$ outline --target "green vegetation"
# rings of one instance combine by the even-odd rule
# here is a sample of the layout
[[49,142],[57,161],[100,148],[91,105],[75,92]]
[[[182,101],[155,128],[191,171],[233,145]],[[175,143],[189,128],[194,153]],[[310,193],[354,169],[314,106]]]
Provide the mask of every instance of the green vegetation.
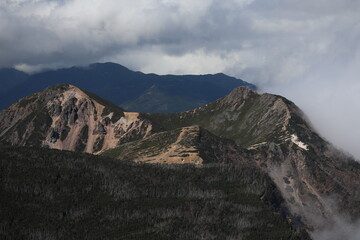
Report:
[[115,123],[116,122],[122,117],[124,116],[124,113],[121,111],[117,111],[119,110],[112,108],[110,108],[107,106],[106,105],[102,113],[102,117],[103,117],[111,113],[112,111],[113,113],[113,114],[111,118],[111,122]]
[[62,92],[68,90],[68,89],[70,86],[70,84],[64,83],[60,83],[62,84],[57,84],[49,87],[44,90],[45,91],[57,91]]
[[36,100],[37,96],[36,96],[37,94],[35,93],[20,100],[19,104],[19,107],[23,108],[24,107],[25,107],[30,103],[34,102]]
[[71,129],[67,126],[64,126],[64,127],[61,133],[61,141],[63,141],[67,138],[68,134],[69,133]]
[[46,110],[46,106],[29,115],[30,117],[33,116],[32,122],[36,131],[32,131],[27,141],[27,145],[32,146],[41,146],[42,143],[42,139],[46,138],[45,137],[45,133],[47,132],[50,127],[52,123],[52,119],[49,114]]
[[142,112],[152,112],[156,113],[175,112],[180,112],[185,110],[192,109],[199,107],[207,103],[204,99],[198,98],[198,96],[191,96],[193,97],[181,95],[177,96],[172,94],[167,94],[166,91],[162,91],[157,87],[152,87],[136,98],[121,104],[124,109],[131,109],[131,111]]
[[115,148],[105,151],[102,155],[109,157],[116,158],[120,159],[133,160],[140,156],[144,156],[157,155],[162,152],[166,150],[170,145],[175,142],[179,134],[181,129],[177,129],[171,131],[163,132],[151,135],[150,137],[144,139],[138,140],[123,144]]
[[[342,202],[338,210],[355,217],[360,215],[357,185],[352,182],[358,178],[360,165],[347,156],[335,151],[311,129],[296,106],[284,98],[268,94],[260,95],[245,89],[237,89],[230,95],[192,111],[170,114],[140,114],[140,118],[145,121],[134,127],[111,129],[119,139],[119,146],[103,153],[102,157],[83,154],[34,148],[17,148],[0,146],[0,193],[0,239],[77,239],[81,238],[92,239],[231,239],[309,239],[301,229],[294,229],[289,222],[297,226],[308,221],[306,213],[316,209],[323,209],[318,199],[336,194]],[[65,84],[50,88],[35,100],[30,97],[20,101],[19,105],[24,106],[32,101],[26,108],[25,116],[8,128],[0,141],[5,145],[9,143],[30,146],[40,146],[48,133],[52,139],[66,139],[72,126],[85,123],[76,120],[83,111],[74,105],[78,99],[72,97],[64,109],[57,107],[47,108],[45,103],[54,98],[54,91],[64,91],[69,86]],[[280,175],[283,182],[289,185],[282,190],[289,205],[317,206],[293,219],[283,204],[283,200],[274,183],[262,170],[275,175],[279,166],[287,168],[287,176]],[[90,93],[85,92],[92,98],[105,106],[103,117],[113,112],[111,121],[115,122],[124,115],[123,109]],[[184,161],[185,157],[196,158],[196,163],[203,162],[203,166],[175,165],[151,165],[130,163],[131,160],[162,162]],[[104,145],[104,137],[108,132],[103,125],[109,126],[109,119],[104,119],[91,134],[101,134],[94,143],[94,151],[100,151]],[[68,148],[80,152],[85,151],[90,129],[86,124],[81,130],[76,145]],[[57,123],[62,129],[52,129],[52,115],[64,110],[63,122]],[[308,151],[303,151],[288,138],[293,134],[309,146]],[[152,129],[151,135],[144,138],[145,132],[151,125]],[[180,134],[181,127],[193,126]],[[159,159],[150,158],[166,152]],[[244,148],[264,142],[255,148]],[[10,122],[18,117],[10,115]]]
[[94,94],[83,89],[80,89],[85,93],[86,93],[89,97],[105,107],[103,112],[101,116],[105,116],[113,112],[113,116],[112,116],[111,120],[113,123],[118,121],[120,118],[124,116],[124,110],[120,107],[111,102],[100,97]]
[[[46,110],[46,106],[44,106],[40,103],[36,103],[31,111],[31,113],[24,118],[18,121],[9,131],[17,132],[17,134],[24,143],[29,146],[41,146],[42,141],[45,137],[45,134],[49,129],[52,123],[52,119],[49,114]],[[3,136],[3,140],[6,142],[6,136],[7,135]],[[29,128],[30,134],[25,133]],[[36,129],[36,131],[32,131],[32,129]]]
[[85,154],[36,148],[2,147],[0,151],[0,189],[1,193],[0,204],[0,239],[241,239],[309,239],[306,233],[293,229],[284,217],[278,213],[283,210],[281,196],[267,175],[254,167],[228,164],[214,164],[197,167],[189,165],[158,165],[138,164]]
[[81,130],[79,134],[79,137],[75,147],[75,151],[77,152],[81,152],[85,151],[86,146],[88,138],[88,133],[89,129],[88,125],[85,125]]
[[93,151],[96,152],[100,151],[102,149],[104,142],[104,136],[99,136],[96,140],[94,144]]
[[218,136],[234,140],[238,144],[244,147],[263,142],[279,142],[282,135],[281,128],[281,120],[286,112],[272,109],[273,105],[278,98],[270,95],[264,96],[255,94],[246,100],[241,99],[229,100],[228,96],[194,110],[186,112],[171,114],[140,114],[141,118],[150,120],[154,126],[154,131],[165,131],[192,125],[198,125],[208,130]]

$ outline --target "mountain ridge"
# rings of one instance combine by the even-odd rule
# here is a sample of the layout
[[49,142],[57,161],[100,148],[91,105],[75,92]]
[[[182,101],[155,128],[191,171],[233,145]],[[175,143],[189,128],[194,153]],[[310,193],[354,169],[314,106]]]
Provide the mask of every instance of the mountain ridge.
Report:
[[25,73],[12,68],[0,68],[0,82],[1,86],[0,91],[0,101],[2,102],[6,100],[7,99],[3,99],[3,95],[5,94],[11,89],[24,82],[29,76],[29,75]]
[[[232,89],[238,86],[244,85],[254,89],[257,87],[240,79],[221,74],[193,75],[167,75],[147,74],[137,71],[133,71],[119,64],[111,63],[95,63],[85,67],[74,67],[42,72],[31,75],[23,82],[3,93],[0,109],[4,108],[22,97],[42,90],[52,85],[64,83],[69,83],[96,94],[113,102],[117,105],[124,105],[130,107],[129,111],[156,112],[178,112],[191,109],[200,106],[205,103],[210,102],[229,93]],[[154,102],[152,97],[147,97],[147,105],[145,109],[141,100],[147,92],[153,85],[157,86],[158,91],[163,97],[160,103]],[[3,82],[5,78],[0,75],[0,80]],[[182,102],[187,103],[182,106]]]
[[0,118],[3,123],[0,127],[0,139],[14,145],[46,146],[54,149],[85,151],[91,153],[116,146],[121,139],[132,138],[142,135],[146,135],[149,130],[147,121],[141,121],[137,119],[136,114],[132,114],[109,102],[94,95],[69,84],[62,84],[47,88],[42,92],[33,94],[16,102],[11,106],[0,113]]
[[[29,136],[19,133],[24,128],[14,128],[18,121],[23,121],[24,117],[14,118],[20,110],[25,114],[23,109],[40,106],[44,111],[49,113],[51,123],[46,125],[43,120],[37,120],[41,123],[35,131],[39,145],[56,148],[58,143],[62,143],[62,130],[68,127],[76,138],[73,142],[79,143],[82,148],[77,148],[77,143],[67,149],[107,155],[114,158],[129,159],[140,162],[188,164],[189,163],[203,165],[213,161],[220,163],[242,164],[247,161],[260,170],[268,174],[281,193],[294,225],[305,226],[311,235],[334,224],[336,214],[344,214],[355,219],[360,217],[360,185],[356,180],[360,175],[360,165],[351,158],[336,151],[331,145],[315,132],[301,111],[295,104],[283,97],[266,93],[260,94],[244,87],[236,88],[228,95],[204,106],[184,112],[162,114],[127,112],[120,108],[112,107],[106,103],[100,104],[91,93],[87,93],[72,85],[60,85],[37,94],[45,96],[34,99],[26,98],[17,102],[9,108],[0,112],[0,120],[3,124],[0,129],[0,139],[15,145],[29,145],[25,140],[15,136]],[[103,137],[102,148],[94,148],[99,136]],[[36,125],[32,118],[26,124],[28,131]],[[51,142],[54,132],[58,133],[55,142]],[[71,96],[69,89],[76,91]],[[330,201],[335,195],[337,200]],[[102,114],[107,107],[106,114]]]

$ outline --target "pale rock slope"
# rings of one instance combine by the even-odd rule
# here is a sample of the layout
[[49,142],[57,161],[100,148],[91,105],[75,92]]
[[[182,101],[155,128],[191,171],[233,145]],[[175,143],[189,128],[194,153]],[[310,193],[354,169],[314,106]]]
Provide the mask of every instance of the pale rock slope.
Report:
[[205,129],[197,125],[185,127],[177,129],[153,134],[143,139],[126,143],[115,148],[105,151],[103,155],[116,158],[122,160],[131,160],[137,162],[157,163],[166,164],[193,164],[198,165],[212,163],[244,163],[252,165],[255,163],[248,157],[247,150],[240,147],[234,141],[217,137]]
[[63,150],[82,151],[90,153],[99,153],[107,149],[117,146],[119,143],[141,138],[150,134],[152,126],[148,121],[138,119],[138,113],[125,112],[120,108],[109,102],[80,89],[72,85],[64,84],[48,88],[42,92],[33,94],[18,101],[0,113],[0,120],[2,123],[0,127],[0,139],[12,145],[21,145],[40,146]]
[[247,149],[245,156],[255,162],[258,166],[269,174],[281,192],[291,213],[294,217],[294,224],[305,225],[311,232],[322,231],[335,223],[338,216],[344,216],[354,219],[360,219],[360,164],[350,157],[338,150],[328,142],[318,135],[302,112],[295,104],[280,96],[265,93],[261,94],[244,87],[240,87],[235,89],[228,95],[204,106],[190,111],[173,114],[145,114],[139,117],[150,119],[154,125],[153,131],[165,131],[191,125],[198,125],[217,136],[235,141],[240,146]]
[[216,101],[190,111],[171,114],[159,114],[129,113],[109,102],[74,86],[65,84],[52,87],[22,99],[0,113],[0,141],[12,145],[42,146],[51,148],[99,153],[120,159],[140,162],[174,164],[183,164],[232,163],[253,166],[269,175],[281,193],[285,202],[284,211],[294,226],[305,227],[313,236],[335,223],[339,215],[355,220],[360,218],[360,164],[350,157],[338,150],[316,133],[302,112],[295,104],[280,96],[269,94],[260,94],[244,87],[236,88],[228,95]]

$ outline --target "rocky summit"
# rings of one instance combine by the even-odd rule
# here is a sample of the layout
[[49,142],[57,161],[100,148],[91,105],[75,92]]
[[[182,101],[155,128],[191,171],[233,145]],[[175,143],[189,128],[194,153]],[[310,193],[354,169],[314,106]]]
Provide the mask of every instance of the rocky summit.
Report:
[[313,238],[337,222],[338,216],[344,216],[350,219],[358,219],[360,215],[360,184],[358,180],[360,176],[360,164],[350,157],[338,150],[316,133],[302,112],[295,104],[280,96],[269,94],[260,94],[245,87],[236,88],[228,95],[204,106],[185,112],[165,114],[127,112],[111,103],[72,85],[65,84],[51,87],[40,92],[21,99],[0,113],[0,139],[5,144],[25,146],[35,146],[99,154],[120,160],[162,164],[193,164],[199,166],[205,166],[209,164],[233,164],[252,168],[267,175],[281,195],[281,207],[275,208],[279,213],[284,214],[293,227],[299,229],[306,229]]
[[100,152],[116,146],[121,142],[137,139],[150,134],[151,130],[151,125],[148,121],[140,120],[137,113],[124,112],[122,109],[111,103],[94,95],[69,84],[63,84],[54,86],[46,89],[42,92],[33,94],[20,100],[8,108],[1,112],[0,117],[1,124],[0,129],[0,139],[3,141],[12,145],[29,146],[39,146],[63,150],[81,151],[91,153]]

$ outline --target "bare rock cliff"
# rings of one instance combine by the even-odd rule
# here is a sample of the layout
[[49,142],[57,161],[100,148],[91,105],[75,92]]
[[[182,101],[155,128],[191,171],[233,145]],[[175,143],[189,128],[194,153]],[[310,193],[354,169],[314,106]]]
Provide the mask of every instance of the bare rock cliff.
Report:
[[0,139],[12,145],[21,145],[40,146],[63,150],[82,151],[90,153],[98,153],[116,146],[120,143],[129,141],[147,136],[151,132],[152,126],[148,121],[138,119],[138,113],[125,112],[120,108],[100,98],[88,95],[90,94],[72,85],[64,84],[51,87],[42,92],[33,94],[15,103],[5,110],[0,113],[0,120],[3,124],[0,127]]
[[[285,200],[287,206],[294,218],[295,224],[305,225],[310,232],[321,231],[332,225],[338,216],[344,216],[356,219],[360,219],[360,184],[359,180],[360,174],[360,164],[350,157],[342,153],[320,136],[316,132],[302,112],[295,104],[280,96],[265,93],[261,94],[243,87],[235,89],[228,95],[216,101],[190,111],[174,114],[159,115],[155,114],[149,114],[142,116],[152,120],[155,131],[168,131],[175,128],[193,125],[198,125],[223,139],[229,139],[234,141],[241,147],[247,149],[247,152],[237,152],[244,157],[250,159],[269,175],[276,184]],[[226,152],[223,150],[215,149],[210,144],[207,149],[212,149],[216,152]],[[231,160],[228,155],[223,158]]]
[[105,100],[71,85],[64,84],[55,86],[22,99],[0,113],[0,141],[13,145],[39,146],[107,155],[112,157],[140,162],[186,164],[227,163],[245,164],[254,167],[268,174],[281,193],[294,225],[304,226],[314,235],[332,225],[338,216],[345,216],[354,220],[360,218],[360,164],[350,157],[342,153],[316,133],[302,112],[295,104],[280,96],[269,94],[259,94],[244,87],[237,88],[228,95],[216,101],[190,111],[171,114],[143,114],[127,112]]

